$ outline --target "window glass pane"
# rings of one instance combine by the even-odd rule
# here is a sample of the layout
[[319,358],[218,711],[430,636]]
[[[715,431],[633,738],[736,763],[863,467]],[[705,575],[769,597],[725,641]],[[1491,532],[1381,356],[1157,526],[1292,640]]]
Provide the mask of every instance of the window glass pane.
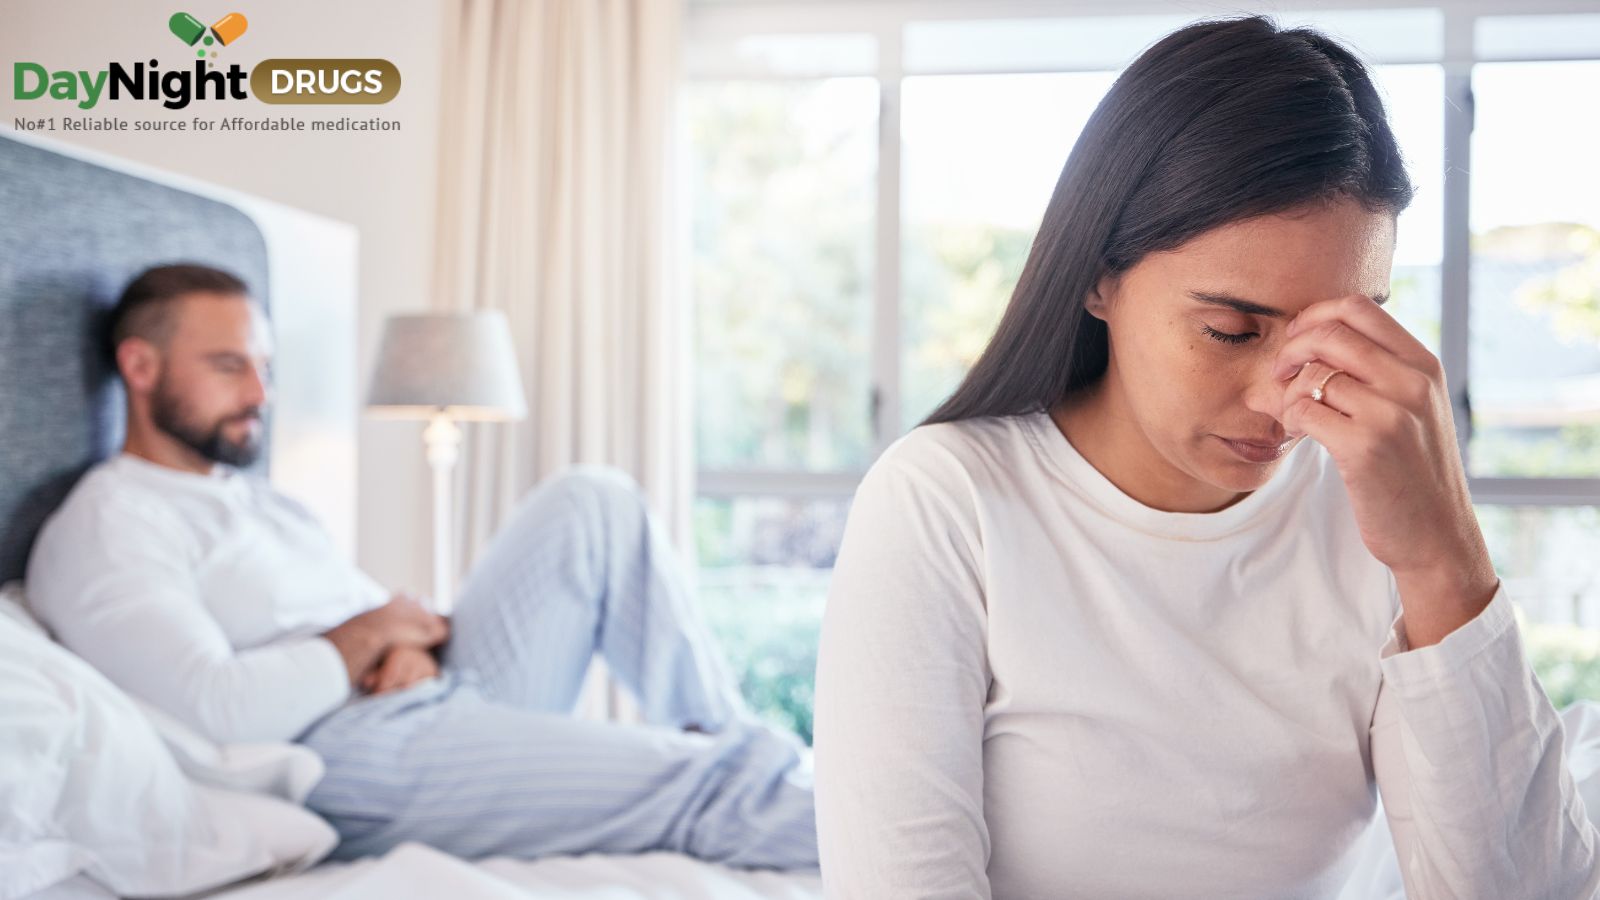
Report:
[[877,70],[877,41],[872,35],[848,33],[804,34],[693,34],[688,37],[694,51],[684,55],[684,70],[691,77],[743,77],[764,75],[813,77],[843,75],[871,75]]
[[1557,709],[1576,699],[1600,699],[1600,553],[1600,508],[1590,506],[1568,507],[1530,507],[1478,506],[1477,513],[1497,569],[1523,621],[1523,633],[1530,660]]
[[688,84],[685,96],[688,192],[692,213],[690,288],[695,309],[696,443],[701,468],[860,469],[870,460],[869,351],[872,299],[878,91],[874,79],[854,78],[793,82],[709,82]]
[[909,429],[950,393],[985,346],[1014,287],[1062,165],[1085,122],[1114,79],[1115,72],[1057,74],[934,76],[906,78],[902,90],[902,429]]
[[[914,74],[1115,70],[1130,64],[1143,50],[1171,32],[1201,18],[1193,13],[1167,14],[927,21],[909,23],[904,30],[904,71]],[[1441,59],[1443,44],[1443,15],[1437,8],[1408,9],[1281,11],[1269,15],[1284,28],[1308,25],[1342,41],[1372,61],[1429,61]]]
[[1475,21],[1475,44],[1477,58],[1487,60],[1534,58],[1600,56],[1600,15],[1569,14],[1565,15],[1482,17]]
[[[1089,73],[921,76],[904,79],[902,109],[903,175],[901,425],[908,430],[951,392],[984,347],[1014,287],[1062,165],[1084,124],[1115,78],[1114,72]],[[1436,354],[1439,346],[1442,197],[1443,74],[1440,66],[1428,64],[1375,67],[1394,130],[1419,192],[1399,222],[1389,310]]]
[[1413,202],[1398,220],[1394,263],[1391,275],[1391,298],[1384,307],[1437,356],[1440,352],[1442,231],[1443,227],[1443,113],[1444,79],[1442,67],[1434,64],[1375,66],[1373,72],[1383,95],[1390,122],[1416,191]]
[[1313,9],[1272,13],[1271,17],[1285,28],[1310,27],[1334,38],[1354,50],[1368,63],[1435,61],[1443,57],[1444,16],[1438,8],[1413,8],[1408,9]]
[[909,23],[904,30],[904,70],[909,73],[1011,72],[1035,70],[1117,69],[1131,63],[1146,47],[1194,19],[1191,15],[1167,15],[926,21]]
[[1470,388],[1474,435],[1469,448],[1471,471],[1478,476],[1600,476],[1600,178],[1596,174],[1595,148],[1600,145],[1600,117],[1577,114],[1571,98],[1600,95],[1600,62],[1483,63],[1473,69],[1476,121],[1472,144],[1471,217],[1472,230]]
[[700,498],[695,507],[695,531],[699,554],[699,599],[709,624],[741,680],[744,695],[755,710],[770,721],[793,730],[807,741],[811,740],[814,675],[821,619],[828,582],[850,505],[848,498],[793,500],[765,497],[743,497],[734,499]]

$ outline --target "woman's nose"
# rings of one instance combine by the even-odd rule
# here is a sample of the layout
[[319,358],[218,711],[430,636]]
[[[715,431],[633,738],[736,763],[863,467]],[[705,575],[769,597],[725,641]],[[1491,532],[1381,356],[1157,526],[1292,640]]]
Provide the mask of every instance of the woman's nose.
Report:
[[1276,353],[1265,353],[1260,361],[1253,367],[1244,392],[1245,404],[1250,410],[1270,416],[1275,420],[1281,422],[1286,392],[1291,380],[1279,380],[1272,375],[1273,364],[1276,357]]

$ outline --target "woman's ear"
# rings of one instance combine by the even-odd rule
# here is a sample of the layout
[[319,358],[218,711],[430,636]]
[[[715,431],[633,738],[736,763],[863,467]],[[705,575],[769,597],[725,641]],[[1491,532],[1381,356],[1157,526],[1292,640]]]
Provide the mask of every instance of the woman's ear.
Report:
[[1104,321],[1106,320],[1110,303],[1113,298],[1116,287],[1116,280],[1114,276],[1108,275],[1101,278],[1089,292],[1085,299],[1084,308],[1090,314]]

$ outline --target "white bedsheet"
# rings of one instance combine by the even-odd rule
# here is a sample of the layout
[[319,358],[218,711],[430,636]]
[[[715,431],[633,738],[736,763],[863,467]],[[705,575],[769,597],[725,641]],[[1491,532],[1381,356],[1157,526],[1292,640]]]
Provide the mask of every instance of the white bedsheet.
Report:
[[[394,900],[413,897],[452,900],[525,900],[530,897],[607,900],[816,900],[823,895],[818,874],[736,870],[665,851],[630,856],[591,854],[525,861],[503,858],[469,862],[420,844],[404,844],[381,858],[345,863],[324,863],[307,872],[239,885],[207,896],[209,900],[305,900],[310,897],[337,900]],[[1578,702],[1562,711],[1567,762],[1591,819],[1600,827],[1600,702]],[[1338,900],[1405,900],[1390,831],[1381,811],[1357,846],[1354,870]],[[112,894],[80,875],[30,900],[114,900]]]
[[215,900],[303,900],[310,897],[331,900],[392,900],[411,897],[456,900],[525,900],[530,897],[599,900],[684,900],[695,897],[719,900],[815,900],[822,896],[820,877],[815,873],[785,873],[733,869],[669,852],[623,855],[593,854],[553,857],[532,861],[497,858],[472,863],[421,844],[406,843],[382,857],[346,863],[325,863],[306,873],[234,888],[208,896]]

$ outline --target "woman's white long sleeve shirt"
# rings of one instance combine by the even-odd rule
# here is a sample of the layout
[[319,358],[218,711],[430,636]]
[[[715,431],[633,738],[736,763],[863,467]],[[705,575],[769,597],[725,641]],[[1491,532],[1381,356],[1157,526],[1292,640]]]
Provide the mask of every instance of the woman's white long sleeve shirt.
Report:
[[1201,514],[1155,511],[1121,492],[1072,447],[1045,413],[918,427],[885,451],[859,486],[831,584],[818,666],[815,758],[823,876],[830,898],[1331,898],[1339,895],[1381,789],[1409,898],[1589,898],[1600,881],[1600,847],[1563,760],[1561,724],[1529,667],[1503,585],[1483,612],[1432,647],[1408,650],[1394,577],[1362,544],[1341,476],[1324,448],[1307,439],[1292,449],[1270,482],[1221,512]]

